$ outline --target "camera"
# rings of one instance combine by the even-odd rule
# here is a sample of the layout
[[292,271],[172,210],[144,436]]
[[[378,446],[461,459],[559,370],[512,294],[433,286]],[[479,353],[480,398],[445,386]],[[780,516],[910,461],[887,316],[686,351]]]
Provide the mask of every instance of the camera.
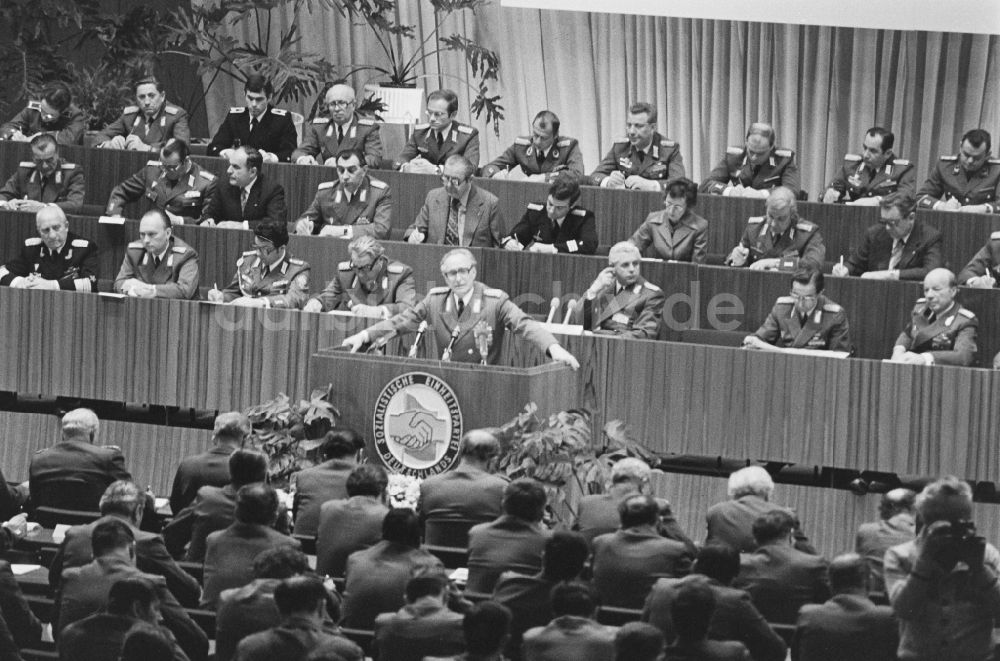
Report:
[[976,528],[973,521],[961,519],[949,521],[949,527],[942,527],[935,536],[938,540],[937,559],[949,570],[959,562],[963,562],[970,568],[982,567],[986,543],[985,538],[976,534]]

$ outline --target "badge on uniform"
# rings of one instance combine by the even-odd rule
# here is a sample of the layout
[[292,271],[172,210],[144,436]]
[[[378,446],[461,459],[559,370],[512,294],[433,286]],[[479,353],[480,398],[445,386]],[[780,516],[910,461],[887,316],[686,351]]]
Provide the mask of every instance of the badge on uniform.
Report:
[[628,157],[623,157],[619,159],[619,165],[620,169],[625,170],[632,170],[632,162]]
[[611,319],[612,323],[629,326],[630,320],[629,316],[623,313],[619,312],[612,315]]
[[855,174],[848,177],[848,181],[851,186],[856,188],[862,186],[862,182],[860,176]]

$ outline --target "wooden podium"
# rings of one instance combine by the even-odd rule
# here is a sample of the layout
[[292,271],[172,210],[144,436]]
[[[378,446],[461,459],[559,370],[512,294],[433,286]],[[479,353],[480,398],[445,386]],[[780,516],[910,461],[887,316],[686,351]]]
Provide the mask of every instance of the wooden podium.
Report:
[[368,440],[369,457],[379,456],[389,470],[423,477],[444,471],[454,463],[462,433],[466,430],[499,425],[513,418],[530,402],[538,404],[538,415],[542,416],[579,406],[579,377],[569,367],[551,362],[531,367],[506,367],[380,355],[354,354],[339,349],[326,349],[312,356],[310,371],[313,388],[333,384],[332,402],[341,409],[344,424],[362,432]]

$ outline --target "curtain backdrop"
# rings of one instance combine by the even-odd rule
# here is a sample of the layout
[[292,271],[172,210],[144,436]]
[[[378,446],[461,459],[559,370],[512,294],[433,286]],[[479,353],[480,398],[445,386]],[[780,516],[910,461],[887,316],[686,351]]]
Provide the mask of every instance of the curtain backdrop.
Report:
[[[866,128],[879,123],[896,132],[896,154],[917,161],[919,181],[941,154],[953,154],[963,131],[981,125],[1000,141],[1000,40],[999,36],[858,29],[501,8],[496,1],[480,10],[478,19],[468,16],[450,18],[442,33],[461,32],[500,53],[502,64],[499,92],[507,112],[498,140],[484,121],[474,122],[483,134],[484,163],[498,154],[517,136],[527,134],[534,113],[548,107],[562,119],[562,133],[579,138],[589,172],[614,139],[623,135],[629,101],[648,100],[658,106],[660,132],[680,143],[689,177],[701,181],[729,145],[741,145],[747,124],[759,120],[775,124],[779,145],[796,150],[804,187],[812,199],[830,180],[847,152],[858,152]],[[376,45],[367,28],[354,28],[336,13],[316,13],[301,21],[302,49],[322,52],[339,65],[379,61]],[[471,89],[463,89],[453,77],[467,74],[462,57],[448,53],[427,63],[425,89],[438,87],[438,73],[463,101],[460,117],[467,118]],[[229,105],[240,102],[241,91],[227,82],[211,89],[210,125],[217,126]],[[400,1],[399,19],[425,33],[435,20],[428,2]],[[357,87],[372,81],[361,75],[354,80]],[[289,15],[275,16],[276,22],[287,26]],[[309,109],[311,98],[292,109]],[[403,51],[412,52],[413,43],[403,42]]]

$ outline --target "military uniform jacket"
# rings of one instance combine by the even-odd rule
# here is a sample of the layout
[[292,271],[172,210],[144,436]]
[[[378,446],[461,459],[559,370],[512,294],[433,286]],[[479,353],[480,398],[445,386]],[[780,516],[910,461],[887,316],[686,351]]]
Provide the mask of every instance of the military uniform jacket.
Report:
[[794,161],[794,151],[785,149],[773,149],[769,157],[758,166],[751,165],[745,147],[730,147],[726,154],[701,184],[699,191],[710,194],[721,195],[727,187],[741,185],[746,188],[769,190],[779,186],[787,187],[797,195],[800,190],[800,175]]
[[337,275],[327,285],[318,298],[322,304],[324,312],[334,310],[349,310],[355,305],[384,306],[390,315],[394,315],[416,304],[415,282],[412,269],[407,265],[393,260],[388,262],[382,276],[373,282],[371,290],[366,289],[354,272],[349,261],[339,262]]
[[216,157],[222,150],[245,146],[249,146],[275,154],[280,161],[288,161],[292,152],[296,147],[298,138],[291,115],[287,110],[271,107],[264,111],[255,130],[251,133],[250,128],[250,113],[245,106],[231,108],[225,119],[207,148],[207,155]]
[[796,218],[785,233],[776,238],[772,234],[766,216],[750,218],[739,245],[749,249],[746,267],[760,259],[794,256],[799,258],[799,262],[808,261],[818,267],[822,267],[825,259],[825,246],[817,225],[805,220]]
[[504,243],[509,240],[516,240],[524,247],[537,243],[554,245],[558,252],[565,253],[594,254],[598,245],[598,239],[594,214],[589,210],[579,207],[573,207],[563,219],[562,224],[558,225],[548,217],[545,205],[530,203],[520,220]]
[[991,233],[990,237],[986,244],[974,255],[972,259],[957,276],[959,284],[965,284],[970,278],[989,274],[1000,282],[1000,231]]
[[478,129],[453,120],[439,150],[435,133],[428,124],[420,124],[415,126],[406,145],[394,163],[394,168],[398,169],[405,163],[420,157],[437,166],[443,166],[447,158],[454,154],[464,155],[472,164],[473,168],[478,168],[480,156],[480,143]]
[[107,215],[120,215],[125,204],[138,200],[141,196],[145,196],[153,206],[182,217],[186,223],[196,222],[202,215],[203,208],[216,195],[217,179],[215,175],[201,168],[197,163],[191,162],[190,169],[175,182],[169,181],[159,161],[152,160],[147,162],[146,166],[118,185],[112,190],[107,207]]
[[354,236],[371,235],[378,239],[388,239],[391,227],[392,211],[392,202],[391,191],[387,183],[366,175],[353,196],[349,197],[339,180],[320,183],[315,197],[303,216],[313,222],[313,235],[319,234],[324,225],[351,225]]
[[645,254],[650,245],[653,249],[653,256],[665,260],[684,261],[696,263],[703,263],[706,258],[709,222],[688,209],[674,228],[671,224],[664,209],[650,213],[642,224],[629,239]]
[[[924,223],[918,218],[914,223],[910,233],[904,244],[901,258],[896,267],[899,271],[899,279],[921,281],[930,270],[944,266],[944,261],[941,250],[942,236],[938,230]],[[868,271],[888,269],[894,240],[880,223],[867,228],[862,244],[850,256],[845,263],[850,275],[860,275]]]
[[963,205],[989,204],[989,213],[996,213],[998,209],[998,196],[1000,196],[1000,159],[989,159],[977,172],[967,175],[958,162],[957,156],[942,156],[930,173],[928,178],[917,192],[918,208],[929,209],[939,200],[955,198]]
[[765,342],[783,348],[795,348],[852,352],[852,348],[849,335],[849,325],[846,313],[840,305],[821,294],[817,296],[816,305],[803,324],[795,307],[794,299],[790,296],[779,297],[761,327],[754,334]]
[[85,292],[96,291],[97,278],[99,269],[98,249],[96,244],[73,233],[68,231],[66,242],[58,252],[52,253],[39,237],[32,237],[25,240],[23,248],[18,256],[0,268],[0,285],[7,286],[17,277],[26,277],[36,272],[42,279],[58,281],[60,289],[81,291]]
[[380,136],[379,126],[373,119],[357,117],[356,113],[345,131],[343,142],[338,142],[338,125],[328,117],[317,117],[304,127],[302,144],[292,152],[291,159],[293,163],[301,156],[312,156],[320,165],[328,159],[336,156],[341,150],[350,149],[362,152],[368,167],[377,168],[381,167],[383,156],[383,148]]
[[860,155],[847,154],[844,159],[844,164],[828,187],[841,193],[841,201],[852,201],[867,197],[881,197],[897,191],[913,194],[916,188],[915,180],[916,172],[914,165],[911,161],[890,156],[882,167],[875,172],[865,164]]
[[216,222],[226,221],[245,222],[251,230],[262,222],[287,222],[287,210],[284,187],[264,174],[260,174],[252,184],[245,206],[241,205],[242,190],[226,181],[219,184],[215,195],[205,202],[199,223],[211,218]]
[[640,276],[634,285],[623,289],[613,296],[610,292],[604,292],[593,300],[583,298],[583,324],[585,329],[595,331],[605,331],[619,336],[641,339],[657,339],[665,297],[661,289]]
[[948,309],[931,320],[932,312],[926,305],[926,299],[919,298],[913,310],[910,322],[896,340],[895,345],[905,347],[907,351],[918,353],[930,352],[933,357],[935,364],[969,366],[973,364],[977,349],[976,340],[978,321],[974,313],[954,301]]
[[499,157],[483,168],[482,176],[487,178],[502,170],[506,171],[519,166],[525,175],[549,174],[565,170],[583,178],[585,172],[582,155],[577,139],[569,137],[559,137],[541,159],[529,136],[523,136],[518,138]]
[[138,241],[129,243],[122,266],[114,283],[115,292],[121,293],[124,282],[134,278],[146,284],[156,285],[156,298],[181,299],[198,299],[199,269],[196,251],[177,236],[172,236],[160,264],[156,266],[153,258]]
[[121,116],[101,131],[102,140],[106,141],[118,136],[135,135],[154,150],[159,150],[171,138],[179,139],[190,145],[190,132],[188,124],[188,116],[185,110],[172,104],[164,103],[156,114],[151,119],[136,105],[129,105],[124,108]]
[[685,176],[685,169],[678,143],[655,132],[649,145],[640,161],[638,150],[625,138],[615,141],[591,176],[592,183],[599,186],[604,179],[614,171],[620,171],[626,178],[632,175],[637,175],[647,179],[657,180],[663,183],[669,180]]
[[290,257],[286,251],[279,263],[265,273],[265,263],[254,250],[245,252],[237,262],[237,269],[233,280],[223,292],[225,302],[230,302],[240,297],[257,298],[266,298],[268,307],[297,309],[303,306],[308,297],[309,285],[310,265],[302,260]]
[[26,199],[47,203],[54,203],[68,213],[79,212],[84,203],[85,189],[84,171],[78,165],[60,160],[57,171],[44,178],[32,161],[21,161],[17,170],[7,181],[0,191],[0,199],[7,201],[14,199]]
[[86,120],[83,113],[76,105],[72,104],[57,118],[51,122],[42,122],[40,101],[30,101],[27,106],[10,120],[0,127],[0,136],[6,139],[16,130],[29,137],[41,132],[52,134],[56,139],[57,143],[63,145],[76,145],[81,144],[82,137],[86,129]]
[[481,320],[493,329],[487,362],[494,365],[498,362],[505,330],[509,328],[523,339],[533,343],[543,352],[557,342],[552,335],[511,301],[505,292],[487,287],[479,282],[475,282],[471,299],[459,317],[454,296],[447,287],[432,288],[423,300],[389,319],[376,324],[367,330],[369,338],[373,341],[386,336],[416,331],[422,320],[428,322],[427,335],[423,341],[433,338],[435,343],[427,345],[427,357],[438,358],[449,343],[452,330],[458,326],[459,332],[453,347],[452,360],[456,362],[480,362],[481,357],[476,345],[473,329]]

